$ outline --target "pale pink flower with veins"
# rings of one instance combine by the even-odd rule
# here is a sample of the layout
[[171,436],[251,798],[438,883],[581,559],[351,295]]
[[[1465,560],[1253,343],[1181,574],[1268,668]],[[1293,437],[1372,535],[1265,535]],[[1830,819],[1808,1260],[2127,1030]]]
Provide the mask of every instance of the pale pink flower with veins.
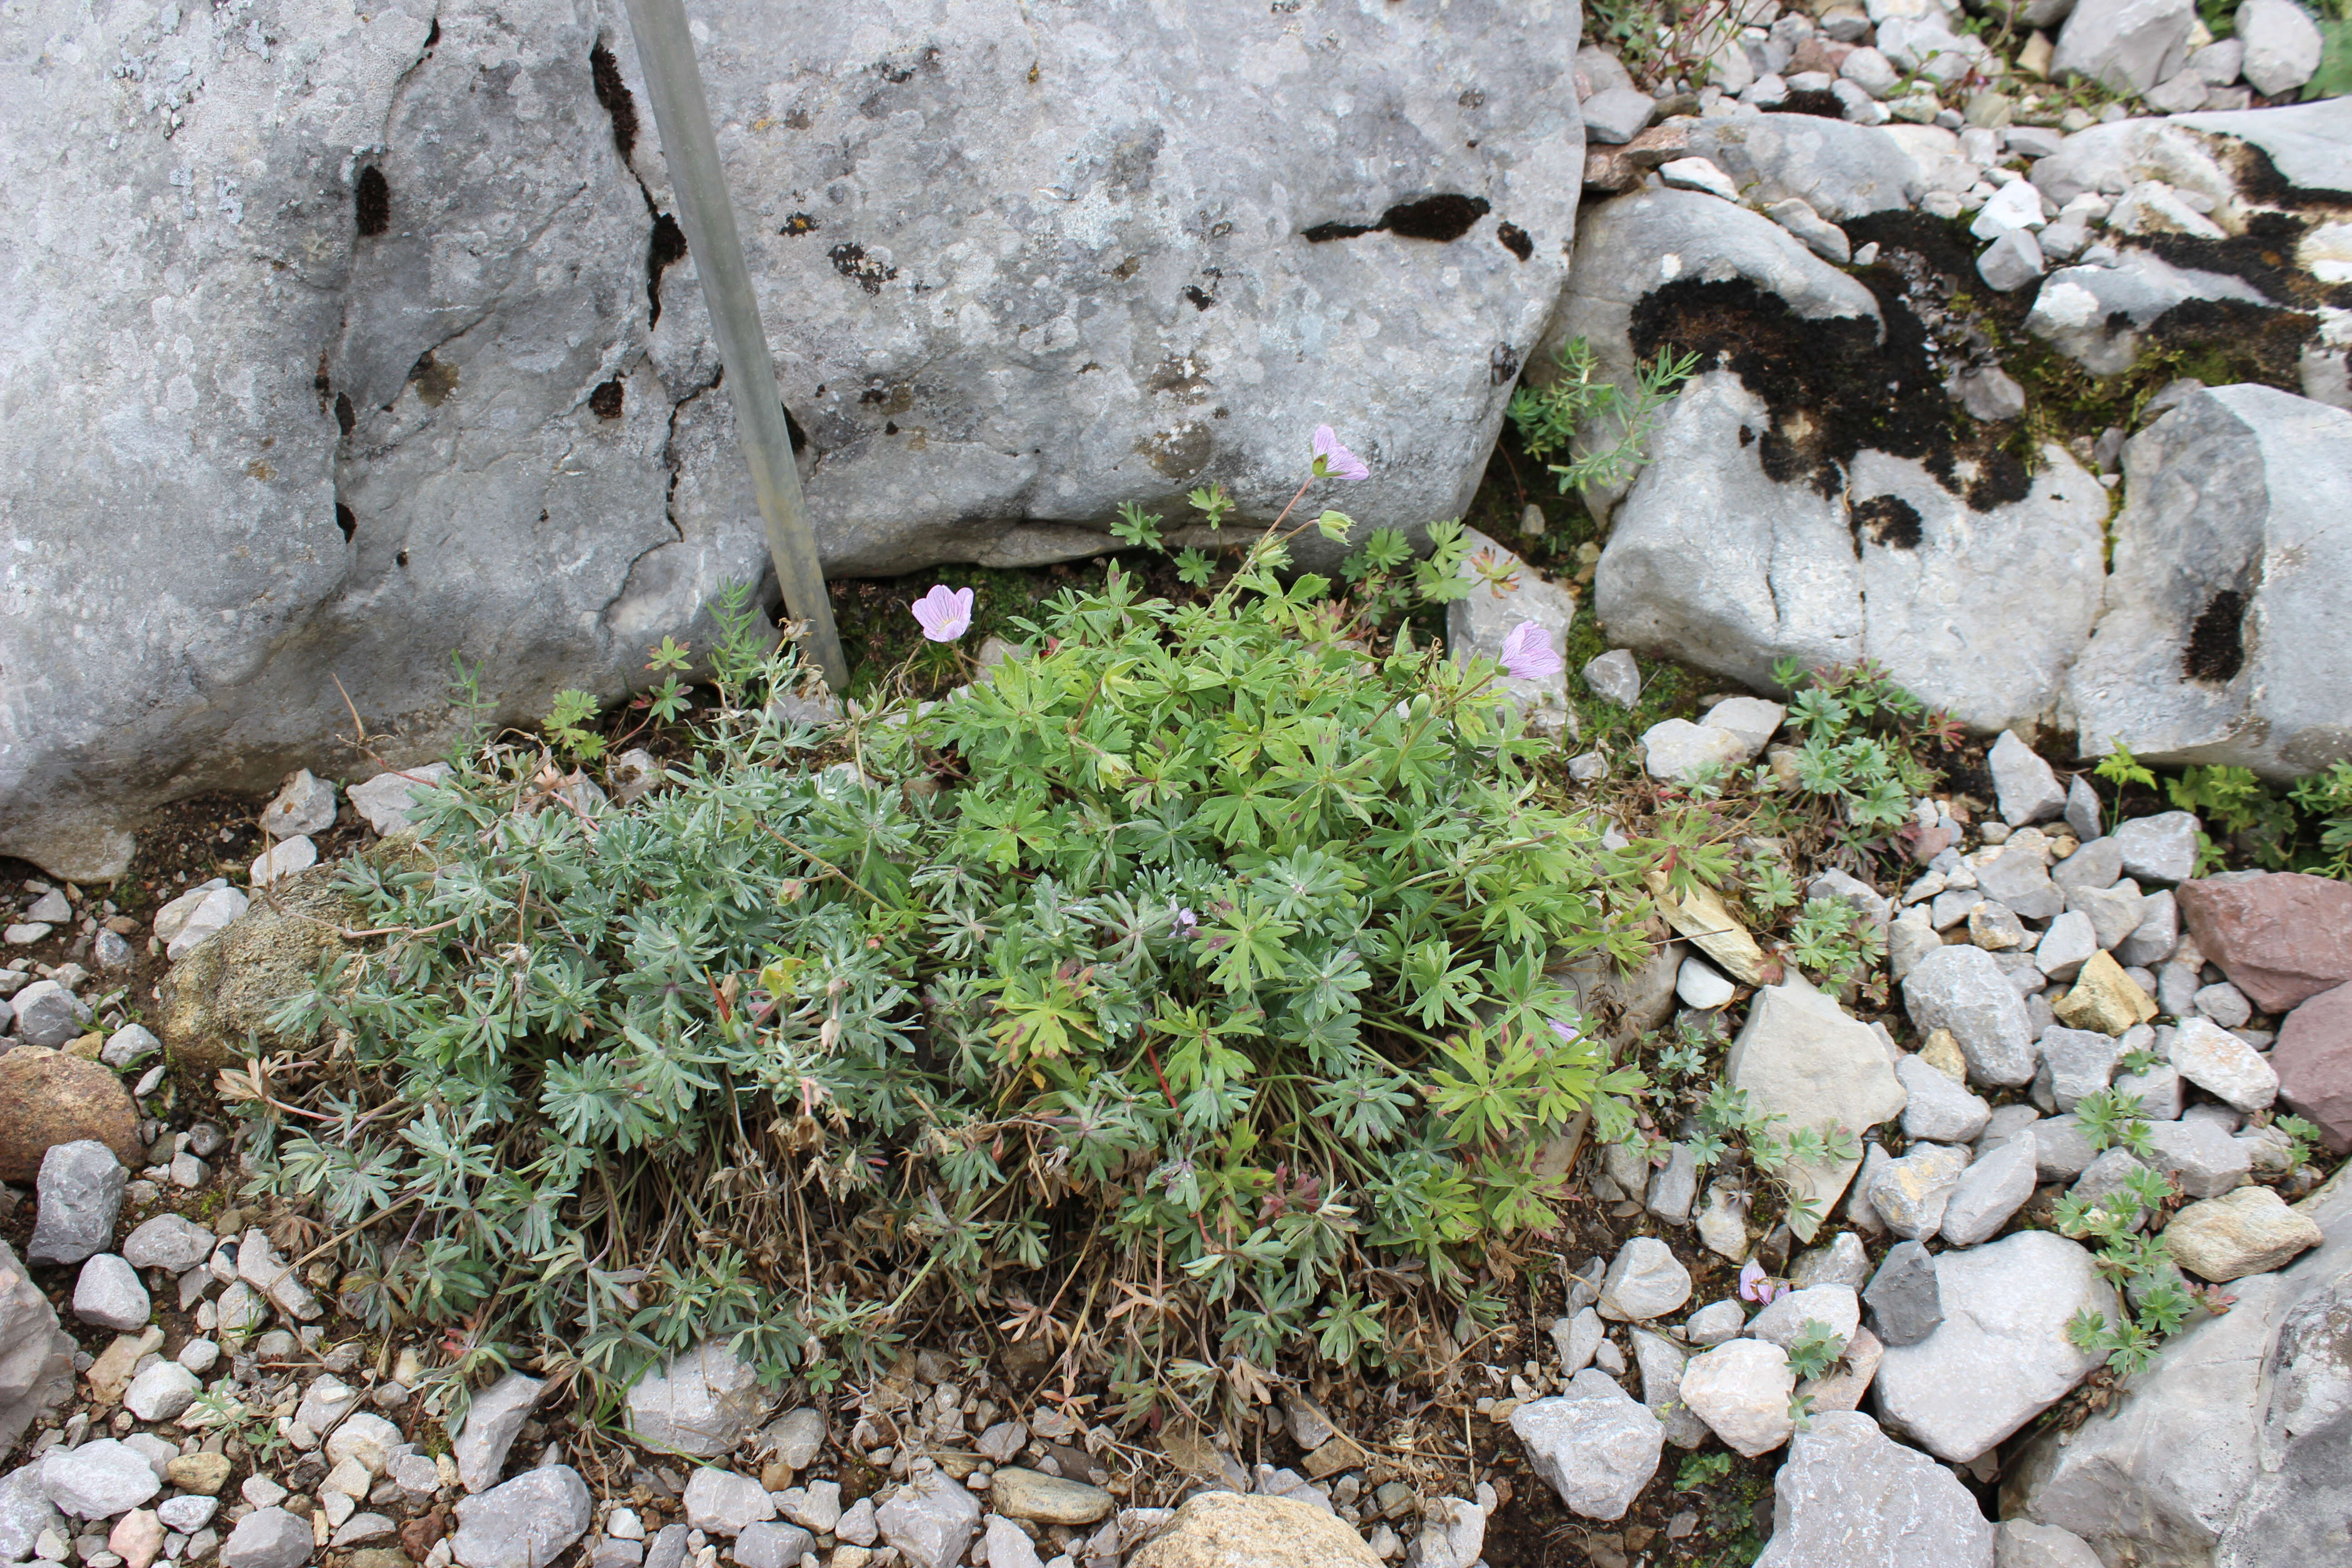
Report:
[[1532,680],[1560,673],[1565,669],[1564,660],[1552,647],[1548,635],[1542,626],[1530,619],[1520,623],[1505,639],[1499,658],[1507,673],[1516,679]]
[[1313,437],[1312,447],[1315,457],[1313,470],[1316,477],[1358,481],[1370,478],[1370,468],[1365,463],[1339,441],[1332,427],[1327,425],[1317,427]]
[[926,637],[934,642],[953,642],[970,628],[973,602],[973,590],[969,587],[951,591],[943,584],[934,584],[926,595],[913,603],[911,609]]

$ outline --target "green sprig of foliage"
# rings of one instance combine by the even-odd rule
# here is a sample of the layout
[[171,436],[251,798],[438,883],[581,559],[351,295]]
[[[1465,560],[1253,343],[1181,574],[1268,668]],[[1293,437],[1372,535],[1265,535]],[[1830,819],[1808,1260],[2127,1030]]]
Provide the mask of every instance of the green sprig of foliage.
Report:
[[[1571,449],[1580,433],[1586,437],[1586,453],[1567,462],[1546,465],[1559,479],[1560,491],[1622,486],[1643,463],[1649,438],[1662,412],[1697,368],[1698,355],[1661,350],[1654,359],[1636,364],[1631,395],[1599,372],[1598,357],[1587,341],[1578,337],[1556,350],[1553,375],[1542,384],[1525,384],[1514,393],[1507,410],[1528,454],[1540,460]],[[1613,436],[1603,445],[1591,427],[1598,421],[1613,422]]]

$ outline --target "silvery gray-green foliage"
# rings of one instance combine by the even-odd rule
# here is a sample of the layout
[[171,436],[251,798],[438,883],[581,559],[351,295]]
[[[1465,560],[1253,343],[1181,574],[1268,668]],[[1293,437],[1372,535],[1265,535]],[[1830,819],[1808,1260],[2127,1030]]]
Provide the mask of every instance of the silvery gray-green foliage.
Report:
[[1548,963],[1588,952],[1636,959],[1643,942],[1638,877],[1660,847],[1603,852],[1597,822],[1559,808],[1527,763],[1539,751],[1491,689],[1496,668],[1399,644],[1383,655],[1320,578],[1277,582],[1278,547],[1266,543],[1209,605],[1147,601],[1116,567],[1098,591],[1066,594],[1028,634],[1031,652],[925,714],[887,707],[826,741],[764,716],[769,689],[798,677],[787,656],[762,661],[740,615],[699,749],[644,800],[590,812],[536,748],[485,747],[423,805],[407,863],[346,873],[382,944],[341,959],[280,1019],[338,1042],[309,1103],[324,1121],[259,1114],[256,1181],[349,1238],[342,1296],[373,1323],[468,1321],[475,1332],[551,1345],[612,1380],[708,1332],[818,1383],[885,1356],[896,1309],[930,1280],[975,1305],[1053,1320],[1024,1294],[1030,1274],[1087,1262],[1152,1288],[1118,1330],[1130,1415],[1170,1395],[1169,1359],[1215,1345],[1265,1366],[1297,1348],[1342,1363],[1395,1352],[1391,1331],[1431,1286],[1460,1297],[1486,1245],[1557,1221],[1527,1149],[1594,1102],[1639,1089],[1639,1074],[1613,1071]]

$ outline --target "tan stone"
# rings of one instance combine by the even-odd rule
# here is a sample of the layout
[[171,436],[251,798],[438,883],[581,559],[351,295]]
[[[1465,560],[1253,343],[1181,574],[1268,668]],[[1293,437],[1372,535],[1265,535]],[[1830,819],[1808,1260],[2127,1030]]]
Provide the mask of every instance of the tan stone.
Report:
[[97,1356],[86,1375],[93,1400],[104,1405],[119,1402],[141,1357],[161,1349],[164,1340],[163,1329],[152,1323],[138,1334],[120,1333],[112,1343]]
[[134,1170],[147,1163],[137,1107],[114,1072],[68,1053],[24,1045],[0,1056],[0,1181],[28,1183],[37,1179],[46,1152],[55,1144],[90,1140],[103,1142],[127,1168]]
[[1285,1498],[1209,1491],[1186,1501],[1168,1526],[1128,1560],[1129,1568],[1386,1568],[1381,1560],[1351,1527],[1312,1505]]
[[1111,1511],[1116,1500],[1107,1490],[1087,1483],[1015,1467],[995,1469],[990,1480],[994,1510],[1009,1518],[1073,1526],[1095,1524]]
[[1345,1434],[1337,1434],[1307,1455],[1303,1464],[1304,1470],[1310,1479],[1321,1480],[1339,1472],[1359,1468],[1370,1462],[1370,1456],[1358,1443]]
[[2288,1205],[2270,1188],[2249,1184],[2221,1196],[2191,1204],[2178,1211],[2163,1233],[2174,1260],[2182,1268],[2210,1282],[2221,1283],[2281,1268],[2296,1256],[2326,1240],[2321,1229],[2309,1216]]
[[1938,1027],[1930,1031],[1918,1054],[1922,1061],[1957,1081],[1966,1082],[1967,1060],[1955,1035],[1948,1028]]
[[1780,964],[1769,958],[1714,890],[1700,884],[1685,894],[1677,894],[1664,871],[1651,871],[1644,880],[1660,912],[1676,932],[1687,939],[1735,979],[1751,987],[1776,984],[1783,978]]
[[234,1467],[225,1455],[200,1451],[174,1457],[166,1463],[166,1480],[184,1491],[205,1495],[216,1495],[228,1479]]
[[2100,951],[2084,963],[2074,988],[2054,1005],[2055,1015],[2066,1026],[2119,1036],[2136,1025],[2154,1020],[2158,1013],[2157,1004],[2125,972],[2109,952]]

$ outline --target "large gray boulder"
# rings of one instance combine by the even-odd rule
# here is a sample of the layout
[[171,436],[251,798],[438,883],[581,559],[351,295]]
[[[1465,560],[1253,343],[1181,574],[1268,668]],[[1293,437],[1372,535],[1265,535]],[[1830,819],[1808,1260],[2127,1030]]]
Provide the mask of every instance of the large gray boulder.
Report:
[[[1791,416],[1732,369],[1709,369],[1687,385],[1660,419],[1648,446],[1649,463],[1623,493],[1587,496],[1614,516],[1595,579],[1595,608],[1612,639],[1764,688],[1784,658],[1811,668],[1873,658],[1925,700],[1982,731],[2052,719],[2099,605],[2105,493],[2061,447],[2046,447],[2037,470],[2013,486],[1985,485],[1976,458],[1936,447],[1907,458],[1864,447],[1840,465],[1824,457],[1786,472],[1790,428],[1821,429],[1820,410]],[[1599,372],[1629,387],[1636,361],[1636,319],[1665,290],[1687,300],[1710,284],[1728,287],[1717,306],[1748,300],[1760,325],[1780,307],[1816,333],[1822,351],[1860,355],[1885,331],[1880,305],[1865,289],[1759,216],[1697,193],[1645,190],[1590,214],[1578,243],[1577,265],[1547,345],[1580,336],[1593,346]],[[1874,130],[1815,121],[1824,134],[1849,129],[1907,169],[1916,165],[1899,142]],[[1814,132],[1750,132],[1744,147],[1794,145]],[[1768,337],[1732,363],[1769,362],[1782,347]],[[1941,394],[1916,384],[1901,396],[1940,407]]]
[[2352,549],[2343,521],[2352,510],[2352,414],[2257,384],[2197,391],[2126,445],[2126,508],[2118,519],[2106,610],[2072,677],[2070,689],[2085,753],[2099,754],[2119,743],[2155,762],[2240,765],[2277,779],[2310,772],[2352,755]]
[[[84,880],[121,873],[138,816],[167,795],[272,786],[297,765],[349,773],[347,693],[394,764],[437,751],[450,653],[479,658],[500,719],[536,714],[562,686],[614,695],[644,678],[644,647],[671,634],[705,646],[711,592],[763,572],[766,557],[689,258],[677,257],[673,197],[618,8],[558,0],[401,2],[362,16],[302,0],[132,14],[38,0],[0,20],[0,178],[23,196],[0,251],[26,315],[0,395],[0,502],[21,525],[0,622],[0,849]],[[1247,519],[1271,517],[1302,476],[1312,426],[1332,422],[1375,475],[1322,498],[1370,524],[1416,525],[1465,509],[1517,373],[1557,300],[1571,240],[1584,139],[1570,77],[1578,15],[1522,1],[1213,15],[1124,0],[1039,16],[1010,2],[728,0],[697,8],[698,48],[829,570],[891,574],[949,559],[1013,566],[1099,552],[1121,501],[1176,513],[1191,487],[1222,482]]]
[[2176,74],[2186,61],[2189,38],[2198,18],[2193,0],[2078,0],[2059,35],[2049,71],[2053,78],[2078,76],[2096,82],[2119,94],[2139,95]]
[[2152,1368],[2134,1381],[2125,1397],[2072,1431],[2040,1436],[2008,1467],[2002,1512],[2064,1528],[2094,1544],[2103,1561],[2166,1568],[2291,1568],[2347,1558],[2346,1520],[2352,1517],[2352,1181],[2341,1173],[2295,1207],[2318,1225],[2326,1242],[2282,1271],[2240,1278],[2228,1287],[2236,1302],[2225,1315],[2201,1317],[2166,1343]]

